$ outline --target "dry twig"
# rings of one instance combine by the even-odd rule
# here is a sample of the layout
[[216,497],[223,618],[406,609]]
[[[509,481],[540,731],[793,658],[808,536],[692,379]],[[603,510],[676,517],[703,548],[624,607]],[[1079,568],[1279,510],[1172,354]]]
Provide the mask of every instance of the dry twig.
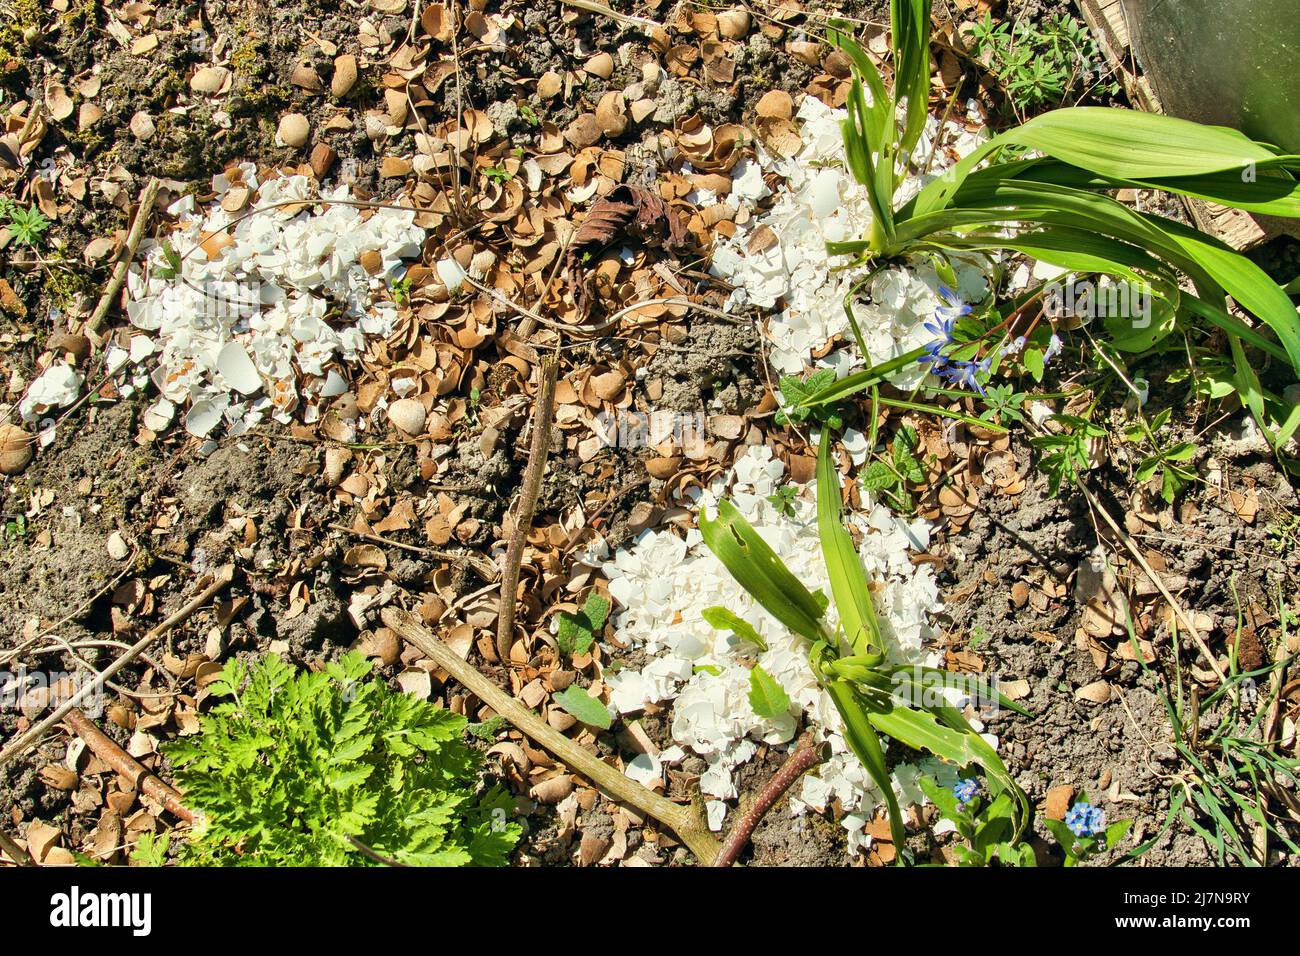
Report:
[[570,769],[586,778],[610,798],[634,808],[673,830],[704,866],[711,865],[721,849],[694,807],[678,805],[642,786],[562,735],[520,702],[509,696],[404,611],[390,606],[380,613],[384,624],[451,674],[454,679],[536,743],[556,756]]
[[110,279],[85,327],[86,333],[93,335],[98,333],[116,296],[120,291],[147,227],[161,183],[158,178],[151,178],[142,189],[136,213],[129,230],[125,246],[121,252]]
[[540,388],[535,401],[531,425],[532,431],[529,456],[520,491],[514,526],[507,549],[501,583],[496,644],[498,656],[503,664],[508,663],[513,636],[518,583],[523,553],[537,503],[549,448],[558,366],[554,355],[542,360]]
[[182,804],[180,793],[165,783],[127,753],[105,734],[79,709],[73,708],[64,718],[65,724],[83,740],[92,751],[130,784],[132,788],[156,800],[177,817],[190,823],[194,823],[195,815]]
[[778,771],[772,777],[730,830],[712,866],[717,867],[727,867],[732,865],[749,841],[755,828],[765,814],[804,773],[825,759],[824,746],[816,745],[811,734],[806,733]]

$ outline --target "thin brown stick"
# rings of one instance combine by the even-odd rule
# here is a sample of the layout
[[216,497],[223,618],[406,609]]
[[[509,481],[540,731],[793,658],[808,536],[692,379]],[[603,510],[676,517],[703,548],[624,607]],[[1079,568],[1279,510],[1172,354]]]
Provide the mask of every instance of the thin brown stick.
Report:
[[4,831],[0,828],[0,850],[4,851],[15,864],[22,866],[34,866],[38,865],[28,849],[19,844]]
[[[1169,591],[1160,576],[1151,567],[1141,550],[1126,531],[1109,512],[1087,485],[1084,479],[1080,474],[1074,484],[1083,494],[1093,512],[1100,515],[1106,524],[1119,539],[1135,562],[1155,587],[1194,642],[1207,663],[1223,685],[1228,685],[1228,678],[1189,615]],[[1040,435],[1045,433],[1039,428],[1031,425],[1029,430]]]
[[610,18],[626,26],[631,26],[646,29],[651,29],[661,26],[656,22],[646,18],[626,14],[616,11],[602,3],[594,2],[594,0],[560,0],[564,4],[581,10]]
[[555,356],[548,356],[541,361],[541,382],[533,411],[530,450],[520,492],[514,527],[510,537],[501,580],[496,648],[501,663],[508,663],[513,636],[518,584],[523,553],[532,523],[549,449],[558,366]]
[[220,570],[212,581],[194,598],[168,618],[152,629],[91,681],[79,689],[66,701],[40,722],[10,742],[0,753],[0,767],[4,766],[43,737],[46,732],[64,720],[69,713],[87,698],[101,691],[105,682],[127,666],[148,649],[153,642],[188,618],[230,583],[233,577],[233,566],[226,566]]
[[362,842],[354,836],[348,835],[347,839],[355,849],[372,860],[383,865],[396,868],[405,868],[409,866],[379,853]]
[[676,833],[703,866],[711,865],[719,850],[719,843],[708,830],[695,808],[677,804],[639,784],[562,735],[520,702],[509,696],[403,610],[389,606],[380,613],[384,624],[451,674],[455,680],[536,743],[557,757],[570,769],[586,778],[612,799],[628,805],[653,818]]
[[407,544],[377,535],[358,531],[342,523],[332,523],[326,526],[331,529],[340,531],[369,542],[395,548],[441,560],[445,560],[470,566],[486,581],[491,582],[497,579],[499,572],[495,564],[488,559],[478,554],[462,553]]
[[716,858],[711,865],[715,867],[728,867],[734,864],[740,853],[748,843],[756,826],[767,812],[794,783],[807,771],[824,760],[824,748],[816,745],[811,734],[805,733],[798,745],[764,787],[728,833]]
[[147,227],[161,183],[158,178],[151,178],[142,189],[137,210],[129,230],[125,246],[121,252],[110,279],[85,327],[87,334],[97,334],[125,280]]
[[74,708],[64,717],[64,723],[85,742],[95,755],[106,763],[135,789],[156,800],[175,816],[189,823],[195,822],[195,815],[181,803],[181,794],[165,783],[126,752],[104,733],[79,709]]

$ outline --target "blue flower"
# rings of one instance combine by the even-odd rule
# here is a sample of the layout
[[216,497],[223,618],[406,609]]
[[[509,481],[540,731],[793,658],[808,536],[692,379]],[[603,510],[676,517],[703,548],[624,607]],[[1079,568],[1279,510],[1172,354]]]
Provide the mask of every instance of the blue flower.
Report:
[[942,367],[936,366],[934,372],[954,387],[970,389],[984,395],[985,391],[979,382],[977,376],[988,371],[991,364],[991,357],[987,357],[977,362],[955,359],[949,359]]
[[945,285],[940,284],[939,295],[944,302],[935,312],[936,317],[953,322],[957,319],[968,314],[972,311],[971,306],[963,301],[958,293]]
[[1065,815],[1064,821],[1068,829],[1078,837],[1083,838],[1096,836],[1105,831],[1105,816],[1104,811],[1086,802],[1081,801],[1075,803]]
[[951,344],[953,340],[955,319],[936,313],[933,320],[923,323],[923,328],[935,337],[935,344],[944,345]]
[[1025,346],[1027,341],[1026,336],[1022,335],[1002,347],[1000,354],[1002,357],[1013,356],[1020,353]]
[[965,778],[957,781],[951,788],[955,797],[961,804],[965,805],[970,803],[978,792],[979,787],[978,780],[974,778]]
[[1050,338],[1048,346],[1043,355],[1043,364],[1045,366],[1057,355],[1062,351],[1062,342],[1058,335],[1053,333]]

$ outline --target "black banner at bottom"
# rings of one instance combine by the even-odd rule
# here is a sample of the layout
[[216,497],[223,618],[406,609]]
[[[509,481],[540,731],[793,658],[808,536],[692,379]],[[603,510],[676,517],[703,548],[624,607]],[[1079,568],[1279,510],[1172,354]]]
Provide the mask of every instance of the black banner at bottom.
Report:
[[606,938],[585,943],[665,942],[688,930],[692,950],[713,937],[732,947],[747,939],[770,944],[774,925],[809,926],[829,918],[839,932],[913,931],[925,926],[929,940],[1011,932],[1024,943],[1040,927],[1053,940],[1108,931],[1123,935],[1198,934],[1226,943],[1235,935],[1259,930],[1288,933],[1298,886],[1286,870],[1116,868],[1112,869],[739,869],[564,869],[442,870],[382,869],[316,870],[85,868],[49,868],[0,870],[0,907],[10,928],[31,935],[127,942],[133,939],[191,947],[286,943],[340,945],[393,932],[425,934],[486,932],[500,944],[499,933],[535,930],[584,938],[594,930]]

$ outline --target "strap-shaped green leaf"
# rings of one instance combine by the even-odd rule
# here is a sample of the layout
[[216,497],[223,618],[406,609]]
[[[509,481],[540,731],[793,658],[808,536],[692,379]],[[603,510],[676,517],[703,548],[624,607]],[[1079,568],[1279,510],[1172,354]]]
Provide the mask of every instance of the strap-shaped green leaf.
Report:
[[825,682],[824,687],[831,697],[844,724],[845,741],[881,792],[887,807],[892,839],[898,852],[897,861],[902,862],[906,833],[881,744],[868,716],[868,708],[862,696],[850,682],[839,680]]
[[925,352],[925,348],[919,348],[900,356],[878,364],[868,369],[853,373],[802,399],[798,407],[814,407],[837,402],[873,385],[882,383],[891,375],[903,368],[915,364]]
[[1100,176],[1052,158],[1040,158],[1000,164],[973,172],[968,181],[994,175],[1046,182],[1083,189],[1147,188],[1185,195],[1262,214],[1300,218],[1300,183],[1290,171],[1300,169],[1300,160],[1280,157],[1264,168],[1238,169],[1187,176],[1152,177],[1145,179],[1124,179]]
[[1174,180],[1224,173],[1240,176],[1246,170],[1258,172],[1296,167],[1297,157],[1278,154],[1234,129],[1199,124],[1167,116],[1114,108],[1078,107],[1052,110],[991,139],[923,189],[909,211],[919,216],[945,208],[980,163],[1008,144],[1035,149],[1071,165],[1108,179],[1130,181]]
[[997,791],[1009,793],[1018,804],[1016,839],[1024,832],[1029,822],[1030,810],[1027,799],[990,745],[972,729],[954,708],[938,707],[923,711],[896,705],[868,711],[868,720],[877,730],[915,749],[921,749],[962,766],[977,762],[982,768]]
[[699,529],[706,545],[745,590],[765,609],[792,631],[812,641],[822,640],[825,635],[821,620],[823,613],[822,605],[787,568],[779,557],[732,504],[724,499],[718,504],[718,518],[710,519],[702,512],[699,521]]
[[891,4],[891,22],[895,64],[895,101],[907,100],[907,109],[903,132],[899,144],[898,159],[907,160],[916,145],[924,128],[929,109],[930,71],[929,45],[931,24],[931,0],[895,0]]
[[860,559],[842,519],[840,481],[830,454],[830,428],[822,430],[817,463],[817,512],[819,536],[837,612],[846,638],[855,654],[866,655],[878,652],[882,646],[877,618],[867,579]]
[[1268,168],[1286,159],[1234,129],[1202,124],[1165,115],[1118,108],[1098,107],[1074,107],[1048,111],[1000,135],[997,140],[1033,149],[1099,175],[1126,180],[1195,175],[1241,169],[1251,165]]

